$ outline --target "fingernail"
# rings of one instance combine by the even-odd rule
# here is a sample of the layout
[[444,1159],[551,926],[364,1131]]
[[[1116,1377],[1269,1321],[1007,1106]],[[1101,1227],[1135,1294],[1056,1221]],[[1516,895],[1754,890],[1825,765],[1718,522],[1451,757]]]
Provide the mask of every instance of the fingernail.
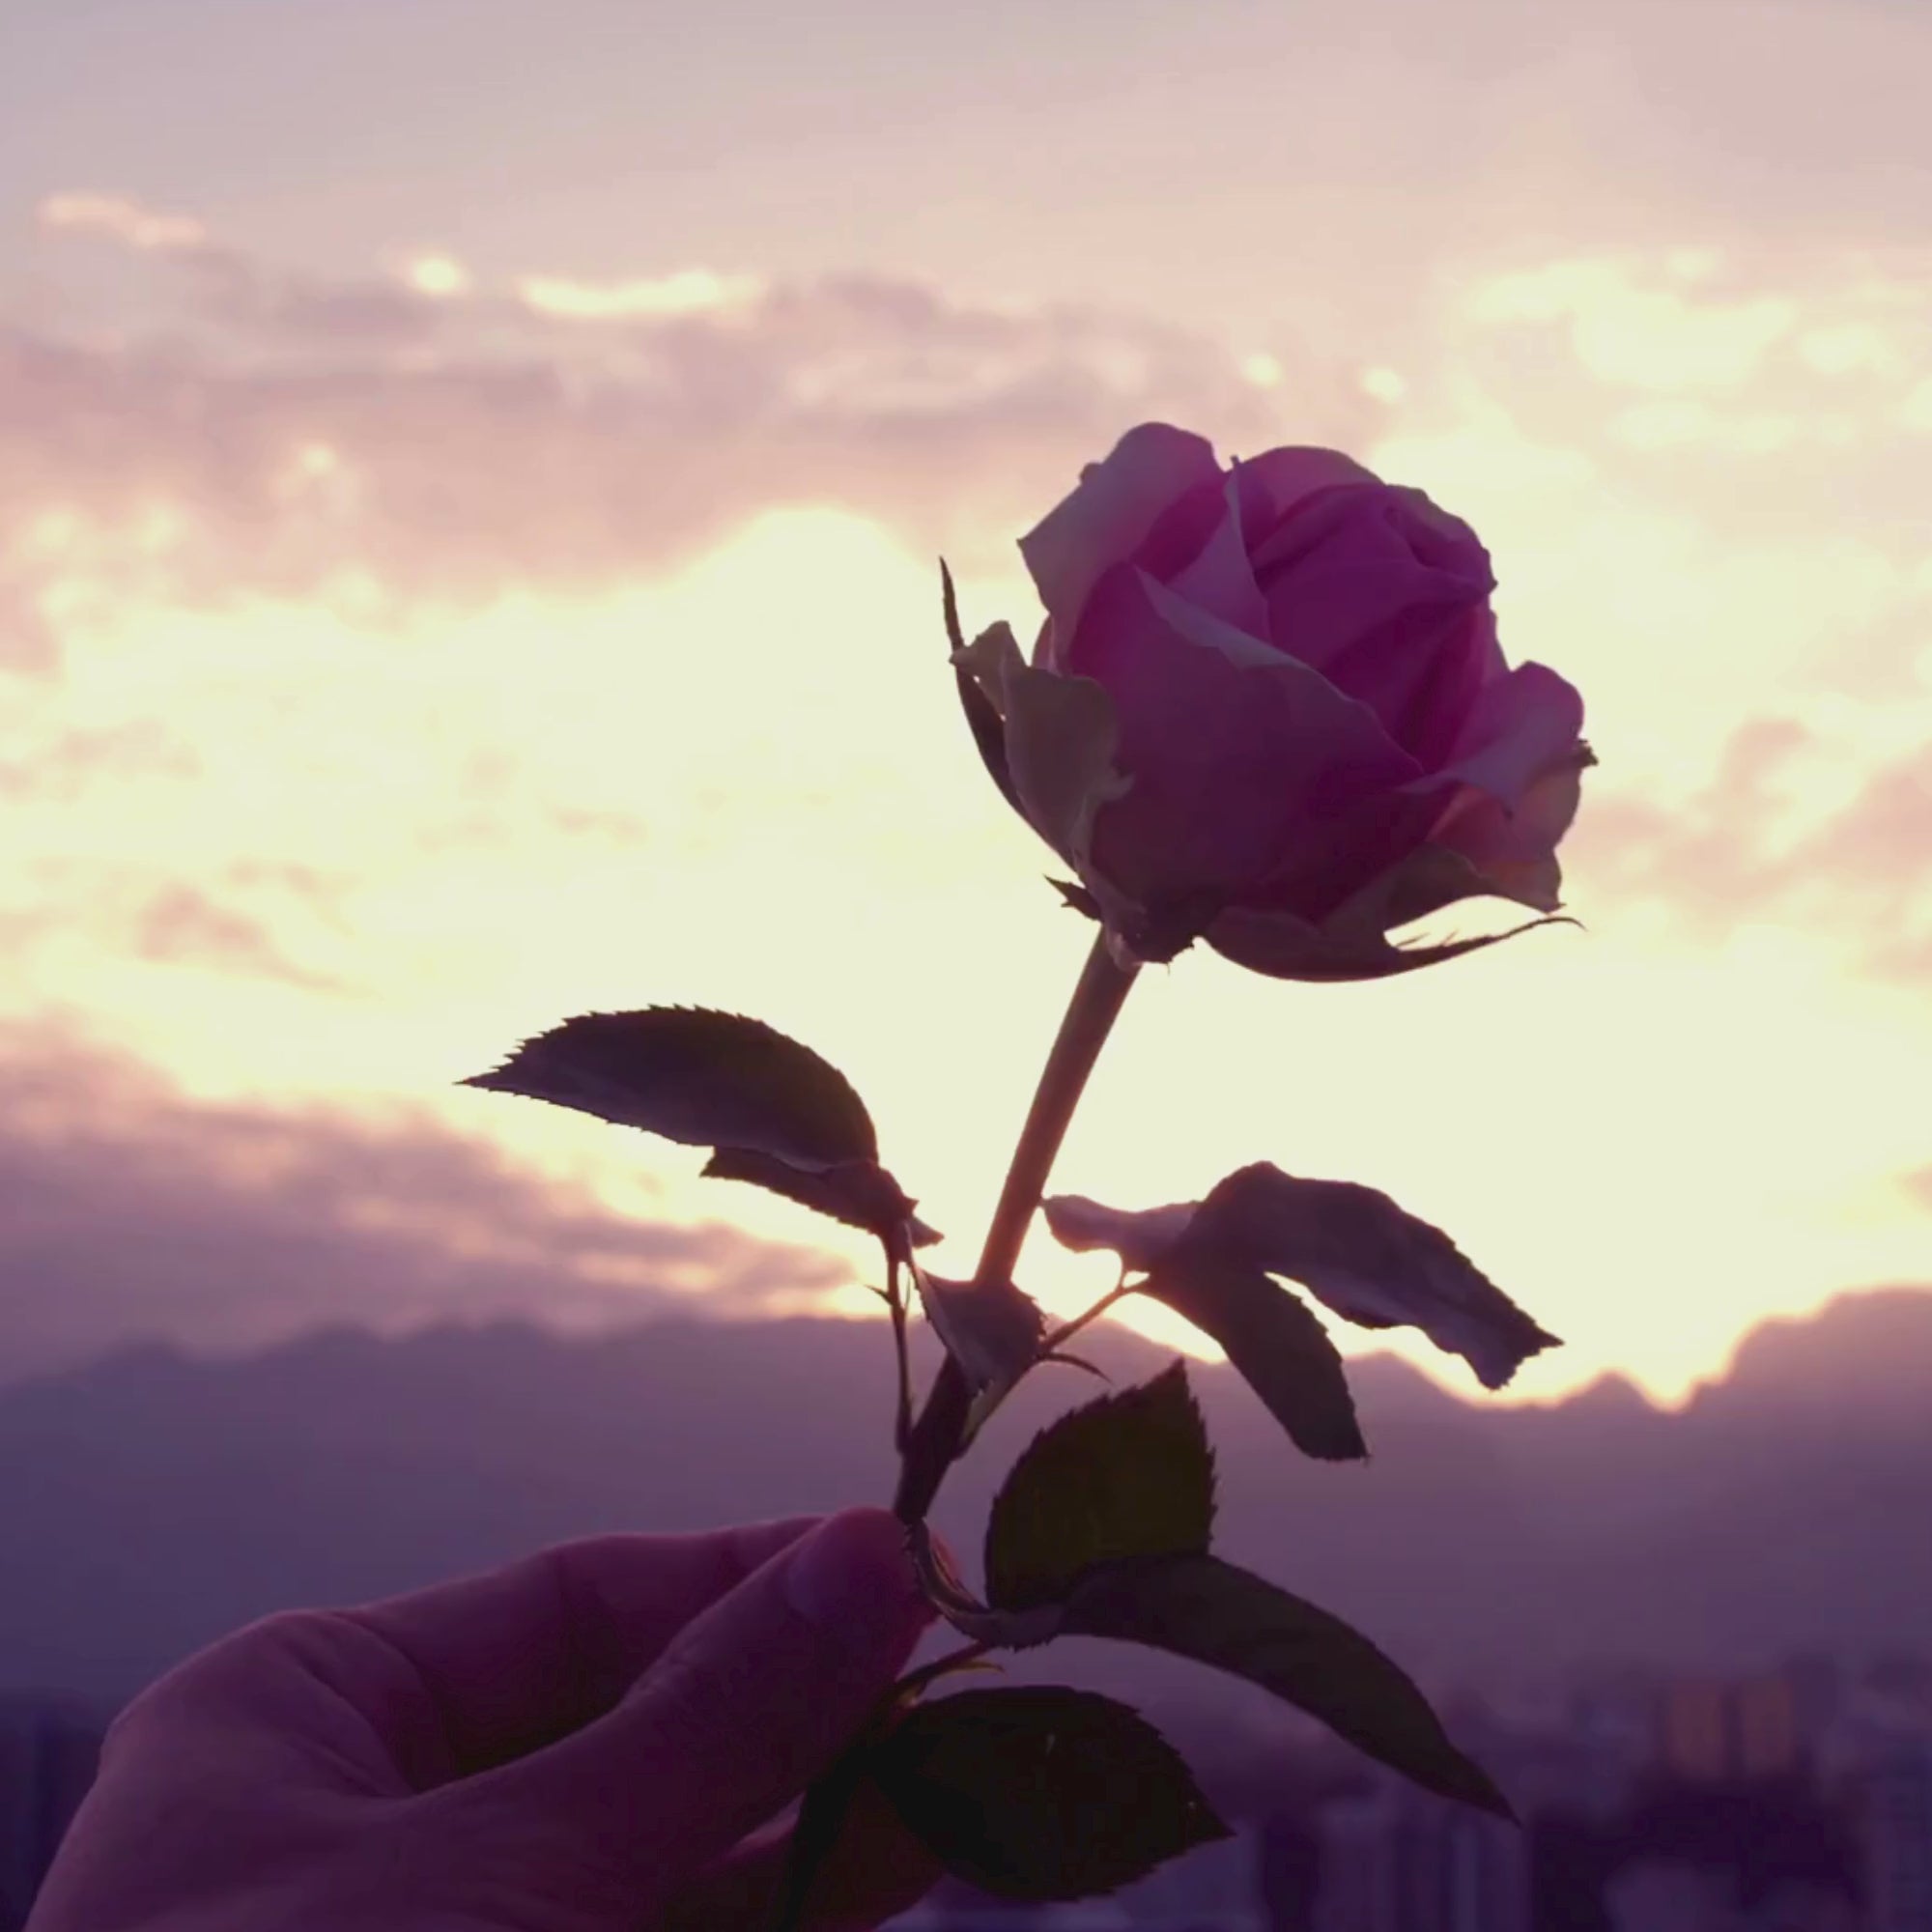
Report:
[[904,1528],[885,1510],[854,1509],[830,1518],[804,1539],[785,1566],[782,1588],[793,1608],[810,1623],[839,1634],[860,1648],[914,1626],[923,1600],[906,1551]]

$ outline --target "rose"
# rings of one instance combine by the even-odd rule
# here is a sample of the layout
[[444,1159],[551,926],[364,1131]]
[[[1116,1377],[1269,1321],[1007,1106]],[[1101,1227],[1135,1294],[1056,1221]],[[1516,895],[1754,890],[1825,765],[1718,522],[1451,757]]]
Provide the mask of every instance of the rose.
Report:
[[1133,429],[1019,545],[1047,612],[1030,666],[1004,623],[954,648],[963,696],[989,765],[1017,809],[1078,874],[1068,898],[1104,921],[1116,947],[1140,959],[1168,959],[1198,936],[1237,963],[1286,979],[1366,979],[1432,962],[1492,940],[1397,948],[1388,931],[1464,898],[1495,895],[1549,914],[1560,902],[1556,846],[1573,818],[1590,752],[1581,741],[1582,699],[1563,678],[1537,663],[1509,668],[1496,641],[1491,557],[1472,530],[1417,490],[1387,485],[1345,454],[1288,446],[1222,469],[1204,438],[1153,422]]

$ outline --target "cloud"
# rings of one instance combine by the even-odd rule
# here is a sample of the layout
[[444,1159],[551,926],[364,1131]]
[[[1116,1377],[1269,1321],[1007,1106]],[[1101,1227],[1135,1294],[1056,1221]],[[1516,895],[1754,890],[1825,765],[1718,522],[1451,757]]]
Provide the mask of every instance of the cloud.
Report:
[[156,212],[132,199],[116,195],[70,192],[45,196],[35,213],[42,228],[106,238],[142,252],[172,252],[200,249],[208,240],[206,228],[194,217]]
[[1643,389],[1731,388],[1748,385],[1772,350],[1794,333],[1798,310],[1789,298],[1762,293],[1736,299],[1696,296],[1696,286],[1716,274],[1719,259],[1710,250],[1675,250],[1662,263],[1667,277],[1686,286],[1644,286],[1642,264],[1614,256],[1572,258],[1495,277],[1473,292],[1468,308],[1473,320],[1492,324],[1561,324],[1568,328],[1577,363],[1601,382]]
[[134,720],[105,725],[72,724],[57,728],[33,747],[32,753],[0,766],[0,801],[72,804],[100,779],[119,783],[130,778],[158,775],[191,780],[200,768],[193,753],[165,726],[152,720]]
[[1822,810],[1807,802],[1814,789],[1803,767],[1821,749],[1818,734],[1796,720],[1766,717],[1737,730],[1713,780],[1687,800],[1664,805],[1615,793],[1581,814],[1570,843],[1573,879],[1587,879],[1589,893],[1619,900],[1662,903],[1686,929],[1719,935],[1747,923],[1775,923],[1846,942],[1868,971],[1907,980],[1924,976],[1932,963],[1932,744],[1919,745],[1864,768],[1848,797]]
[[[146,330],[0,328],[0,432],[15,454],[0,475],[0,651],[44,678],[63,635],[121,611],[217,606],[290,634],[294,611],[327,611],[416,661],[428,627],[519,596],[591,598],[668,575],[768,510],[809,503],[852,510],[962,569],[1011,569],[1011,541],[1128,422],[1155,414],[1203,426],[1234,454],[1290,439],[1350,445],[1474,520],[1498,558],[1508,648],[1556,665],[1584,688],[1603,762],[1572,843],[1575,902],[1643,901],[1709,936],[1750,919],[1790,919],[1837,934],[1888,973],[1916,972],[1923,948],[1897,903],[1926,883],[1914,867],[1912,747],[1865,729],[1828,733],[1753,779],[1749,753],[1765,713],[1801,716],[1820,694],[1931,735],[1932,588],[1915,510],[1926,441],[1912,413],[1932,350],[1932,254],[1923,249],[1669,242],[1538,252],[1462,265],[1364,359],[1346,330],[1264,347],[1089,307],[968,299],[909,280],[858,274],[765,279],[696,268],[597,281],[528,275],[493,290],[444,255],[400,257],[392,276],[315,278],[233,249],[181,218],[114,200],[115,214],[54,222],[138,256],[158,304]],[[464,812],[421,833],[424,850],[487,845],[537,807],[481,781]],[[637,816],[551,802],[552,829],[636,841]],[[1757,797],[1758,782],[1809,790],[1809,802]]]
[[405,1113],[366,1117],[185,1099],[142,1066],[38,1030],[9,1029],[0,1049],[0,1378],[31,1373],[142,1335],[225,1352],[270,1343],[322,1323],[352,1322],[391,1333],[440,1321],[528,1315],[575,1329],[594,1329],[700,1303],[706,1316],[755,1315],[778,1295],[838,1288],[848,1277],[842,1264],[821,1253],[754,1240],[721,1225],[679,1226],[621,1217],[587,1197],[520,1172],[489,1147]]
[[290,956],[263,921],[220,903],[207,892],[186,884],[173,884],[154,893],[139,909],[133,923],[131,951],[139,958],[162,964],[185,964],[245,978],[270,979],[319,991],[344,990],[343,981],[306,968]]
[[0,321],[0,435],[12,451],[0,487],[0,575],[19,613],[16,668],[46,661],[43,625],[81,611],[104,586],[155,602],[327,595],[352,579],[367,597],[479,604],[520,588],[592,590],[636,580],[690,555],[762,512],[805,502],[853,510],[953,556],[1000,530],[1002,550],[1133,421],[1161,414],[1208,426],[1241,450],[1274,441],[1291,394],[1301,433],[1345,440],[1375,412],[1346,368],[1286,367],[1272,351],[1266,394],[1231,345],[1128,314],[961,300],[909,280],[848,274],[766,282],[699,269],[597,283],[536,275],[493,295],[446,258],[414,258],[393,277],[327,279],[297,273],[216,242],[195,224],[96,196],[84,220],[57,196],[43,207],[43,224],[144,251],[168,235],[146,327],[72,328],[52,333]]
[[527,276],[519,282],[519,294],[531,309],[545,315],[594,321],[681,316],[742,308],[756,300],[765,286],[756,276],[723,276],[700,267],[652,278],[629,278],[613,282],[589,282],[551,276]]
[[[355,958],[353,923],[344,907],[354,882],[312,866],[185,848],[143,858],[91,853],[70,834],[68,849],[43,850],[25,824],[14,828],[20,853],[10,905],[3,911],[13,965],[14,1007],[45,966],[57,981],[81,957],[181,970],[240,981],[269,981],[313,993],[353,996],[362,989],[354,976],[320,966],[301,955],[323,950],[339,962]],[[71,767],[23,760],[15,794],[71,828],[143,769],[136,761],[151,752],[131,730],[103,731],[89,748],[93,761]],[[194,775],[193,761],[169,758],[145,767],[165,781]],[[129,763],[113,763],[113,746],[129,741]],[[191,864],[199,878],[182,876]]]

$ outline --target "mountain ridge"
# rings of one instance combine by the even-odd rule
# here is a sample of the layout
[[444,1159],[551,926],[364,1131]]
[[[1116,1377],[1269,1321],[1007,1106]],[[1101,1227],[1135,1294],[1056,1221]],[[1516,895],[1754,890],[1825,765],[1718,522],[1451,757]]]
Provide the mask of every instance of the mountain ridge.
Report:
[[[506,1560],[538,1544],[612,1529],[677,1530],[885,1498],[892,1485],[890,1335],[882,1323],[808,1318],[731,1324],[675,1316],[596,1338],[572,1338],[522,1321],[445,1326],[389,1340],[342,1325],[247,1356],[213,1360],[144,1344],[0,1390],[0,1686],[117,1697],[238,1623],[292,1604],[358,1601]],[[1222,1551],[1352,1619],[1418,1674],[1481,1679],[1594,1659],[1713,1666],[1801,1649],[1909,1645],[1932,1621],[1932,1557],[1908,1531],[1932,1485],[1932,1292],[1893,1288],[1839,1299],[1811,1317],[1768,1323],[1740,1346],[1730,1375],[1667,1411],[1614,1376],[1551,1405],[1466,1404],[1393,1355],[1349,1363],[1372,1455],[1365,1466],[1308,1463],[1225,1365],[1189,1364],[1218,1454]],[[1027,1380],[950,1481],[934,1519],[973,1569],[991,1490],[1035,1430],[1096,1391],[1088,1377],[1046,1366]],[[1117,1328],[1083,1337],[1083,1350],[1121,1383],[1154,1374],[1174,1352]],[[924,1325],[914,1328],[916,1372],[930,1376],[937,1349]]]

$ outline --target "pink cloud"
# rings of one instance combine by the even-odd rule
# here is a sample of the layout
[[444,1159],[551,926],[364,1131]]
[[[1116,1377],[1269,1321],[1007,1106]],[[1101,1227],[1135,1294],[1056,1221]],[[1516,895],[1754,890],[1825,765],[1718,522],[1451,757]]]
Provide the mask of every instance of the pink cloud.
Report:
[[1746,921],[1779,923],[1848,943],[1870,972],[1914,980],[1932,968],[1932,745],[1918,747],[1874,769],[1846,803],[1792,836],[1778,782],[1816,741],[1796,720],[1760,718],[1738,729],[1710,783],[1682,806],[1667,808],[1614,791],[1582,812],[1566,849],[1573,900],[1586,908],[1591,899],[1665,904],[1689,929],[1719,934]]
[[757,1314],[770,1294],[840,1286],[847,1270],[829,1255],[754,1240],[720,1224],[686,1227],[622,1218],[582,1195],[527,1178],[488,1146],[421,1121],[364,1122],[321,1110],[294,1113],[257,1105],[190,1103],[136,1063],[17,1026],[0,1038],[0,1378],[38,1371],[132,1337],[157,1336],[216,1352],[260,1346],[324,1323],[352,1322],[394,1333],[440,1321],[528,1315],[581,1330],[622,1325],[650,1313],[699,1305],[708,1317]]
[[270,979],[319,991],[344,991],[343,983],[294,959],[262,920],[223,904],[198,887],[177,882],[156,892],[141,905],[133,921],[132,951],[136,956],[156,963],[191,965],[242,978]]
[[200,220],[188,215],[158,212],[128,196],[84,192],[64,192],[46,196],[36,209],[36,220],[43,229],[102,237],[141,252],[168,253],[199,250],[207,243],[207,232]]
[[160,775],[192,778],[199,767],[195,755],[163,725],[153,720],[106,726],[68,726],[37,745],[31,757],[0,766],[0,801],[26,801],[65,805],[76,802],[96,781]]
[[[526,585],[594,587],[661,568],[767,508],[815,501],[876,516],[923,548],[960,550],[961,533],[1022,528],[1133,420],[1166,414],[1209,426],[1238,449],[1279,440],[1283,390],[1264,395],[1225,345],[1141,318],[1072,307],[1019,309],[961,301],[912,282],[841,275],[770,283],[690,272],[535,302],[521,295],[427,294],[405,278],[328,281],[289,272],[204,239],[175,242],[159,263],[161,317],[151,332],[48,334],[0,323],[0,435],[13,453],[0,474],[0,560],[22,610],[62,572],[166,596],[213,601],[245,589],[308,596],[349,569],[389,595],[472,601]],[[1299,436],[1348,439],[1375,411],[1349,380],[1313,365],[1291,373]],[[65,225],[138,248],[150,215],[120,202],[125,215]],[[175,521],[167,541],[134,546],[126,534],[163,504]],[[43,660],[44,646],[22,630],[15,662]]]

